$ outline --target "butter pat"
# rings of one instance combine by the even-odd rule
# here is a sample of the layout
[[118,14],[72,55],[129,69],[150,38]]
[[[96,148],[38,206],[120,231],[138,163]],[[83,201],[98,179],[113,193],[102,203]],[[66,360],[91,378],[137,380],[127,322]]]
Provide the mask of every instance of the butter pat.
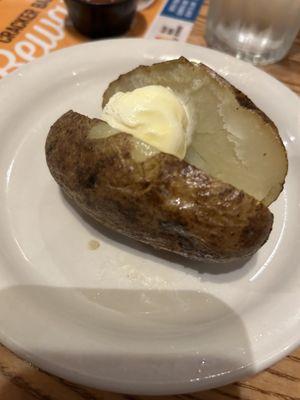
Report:
[[112,127],[122,132],[128,133],[156,148],[161,151],[175,156],[181,159],[185,157],[187,146],[187,139],[188,117],[184,106],[179,99],[170,88],[158,85],[152,85],[138,88],[130,92],[119,92],[113,95],[104,108],[101,119],[106,122]]

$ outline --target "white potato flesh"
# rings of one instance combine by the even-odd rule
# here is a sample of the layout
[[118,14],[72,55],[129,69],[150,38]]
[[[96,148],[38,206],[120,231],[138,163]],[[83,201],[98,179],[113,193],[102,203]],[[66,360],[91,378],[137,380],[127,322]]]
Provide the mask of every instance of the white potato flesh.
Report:
[[[185,160],[189,163],[203,170],[212,176],[232,185],[268,205],[276,199],[281,191],[287,171],[287,161],[286,152],[276,128],[264,114],[256,109],[244,107],[244,102],[250,104],[249,100],[235,90],[232,86],[202,64],[193,64],[182,58],[181,59],[154,65],[150,67],[140,67],[122,76],[111,84],[104,94],[103,106],[114,93],[130,91],[138,87],[150,85],[162,85],[171,88],[184,103],[188,111],[192,141],[186,153]],[[237,98],[242,99],[242,106]]]

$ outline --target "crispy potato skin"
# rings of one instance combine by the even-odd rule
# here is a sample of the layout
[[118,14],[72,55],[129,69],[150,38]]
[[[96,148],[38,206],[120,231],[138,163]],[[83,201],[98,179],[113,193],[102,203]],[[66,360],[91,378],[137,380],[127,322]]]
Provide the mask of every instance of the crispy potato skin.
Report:
[[229,185],[210,177],[202,171],[171,155],[160,153],[142,162],[135,161],[131,156],[134,138],[130,135],[122,133],[103,139],[88,139],[89,129],[100,121],[69,111],[60,118],[51,128],[46,141],[46,157],[48,166],[54,178],[63,190],[82,210],[105,226],[157,249],[167,250],[192,259],[225,262],[251,255],[259,249],[267,239],[272,228],[273,216],[267,207],[250,196]]

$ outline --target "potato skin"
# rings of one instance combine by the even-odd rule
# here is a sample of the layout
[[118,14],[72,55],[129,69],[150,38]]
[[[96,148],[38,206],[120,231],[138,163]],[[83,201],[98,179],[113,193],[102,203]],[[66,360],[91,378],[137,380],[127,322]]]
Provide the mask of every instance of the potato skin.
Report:
[[141,162],[135,161],[131,156],[135,138],[123,132],[104,139],[91,139],[87,137],[90,129],[100,121],[89,118],[69,110],[51,128],[46,141],[46,155],[47,163],[53,177],[67,195],[86,213],[105,226],[152,247],[169,251],[192,259],[225,262],[251,255],[259,249],[267,239],[272,228],[273,216],[267,207],[250,196],[229,185],[210,177],[206,173],[171,155],[160,153]]

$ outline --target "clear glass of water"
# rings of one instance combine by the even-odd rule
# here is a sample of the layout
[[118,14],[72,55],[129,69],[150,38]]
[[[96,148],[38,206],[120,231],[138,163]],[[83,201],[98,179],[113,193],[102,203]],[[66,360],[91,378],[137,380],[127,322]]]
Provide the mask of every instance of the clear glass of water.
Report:
[[300,0],[210,0],[206,28],[205,36],[208,46],[225,52],[252,63],[261,65],[273,63],[282,59],[288,52],[300,28]]

